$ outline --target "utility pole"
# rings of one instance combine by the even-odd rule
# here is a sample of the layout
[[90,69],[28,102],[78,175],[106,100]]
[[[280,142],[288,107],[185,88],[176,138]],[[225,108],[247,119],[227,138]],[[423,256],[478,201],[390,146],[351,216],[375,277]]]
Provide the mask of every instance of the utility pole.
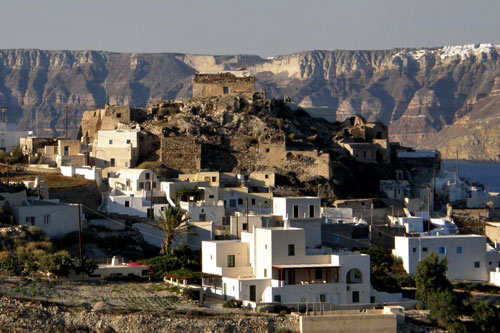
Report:
[[153,187],[154,171],[152,171],[151,179],[150,184],[150,218],[152,222],[154,219],[153,202]]
[[7,160],[7,185],[10,186],[10,162],[11,161]]
[[66,105],[65,110],[65,138],[68,139],[68,108]]
[[247,228],[247,232],[249,229],[249,210],[248,195],[246,198],[246,218]]
[[5,113],[7,112],[8,108],[2,107],[0,108],[1,114],[1,119],[2,123],[6,123],[7,122],[6,119]]
[[79,202],[78,207],[78,226],[79,244],[79,257],[81,263],[82,261],[83,257],[83,253],[82,234],[82,230],[81,211],[81,205]]

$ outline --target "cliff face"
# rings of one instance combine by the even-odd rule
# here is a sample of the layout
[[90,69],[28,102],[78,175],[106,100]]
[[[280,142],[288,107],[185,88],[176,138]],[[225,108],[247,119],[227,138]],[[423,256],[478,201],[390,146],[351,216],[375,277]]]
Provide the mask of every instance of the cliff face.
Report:
[[11,121],[18,121],[22,127],[35,129],[38,118],[38,129],[48,133],[62,133],[64,126],[63,108],[68,105],[70,126],[75,134],[83,110],[103,107],[105,103],[144,106],[157,99],[187,98],[191,96],[191,76],[198,71],[215,71],[244,68],[256,75],[257,89],[266,91],[268,97],[290,96],[294,102],[307,106],[326,107],[332,119],[342,120],[353,114],[359,114],[371,121],[379,120],[389,125],[391,139],[408,145],[432,148],[439,145],[444,157],[454,157],[458,148],[460,158],[497,159],[500,152],[498,110],[497,106],[500,102],[500,47],[489,45],[468,45],[428,49],[399,49],[380,51],[312,51],[266,59],[249,55],[221,56],[174,54],[123,54],[95,51],[0,50],[0,104],[9,108],[8,116]]

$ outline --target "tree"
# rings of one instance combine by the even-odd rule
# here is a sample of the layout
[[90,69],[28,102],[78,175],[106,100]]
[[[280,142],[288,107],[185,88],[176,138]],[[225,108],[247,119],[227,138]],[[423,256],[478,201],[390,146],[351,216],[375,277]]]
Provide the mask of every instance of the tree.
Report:
[[192,230],[192,226],[189,222],[189,219],[184,217],[185,211],[177,207],[173,207],[169,206],[169,207],[156,216],[154,221],[147,223],[152,227],[160,230],[164,232],[164,237],[160,253],[173,255],[173,243],[179,236],[184,235],[192,234],[196,233]]
[[499,332],[500,330],[498,327],[499,325],[499,312],[497,308],[493,305],[485,301],[479,301],[472,304],[473,311],[472,318],[479,329],[483,332]]
[[458,319],[458,301],[454,294],[449,289],[444,291],[432,292],[427,297],[427,305],[430,312],[429,317],[441,326],[447,328],[451,332],[466,332],[465,327]]
[[441,261],[436,253],[432,253],[419,263],[418,263],[414,277],[416,288],[416,298],[427,304],[429,295],[435,293],[439,292],[452,291],[452,285],[446,276],[447,266],[447,261],[444,257]]

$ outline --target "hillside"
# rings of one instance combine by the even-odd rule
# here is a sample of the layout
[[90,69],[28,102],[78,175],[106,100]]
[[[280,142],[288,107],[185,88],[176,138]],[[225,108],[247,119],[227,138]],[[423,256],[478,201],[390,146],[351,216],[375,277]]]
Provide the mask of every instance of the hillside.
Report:
[[177,99],[191,97],[191,76],[197,72],[244,68],[255,74],[258,90],[265,90],[268,97],[290,96],[293,101],[304,106],[325,107],[334,119],[342,120],[353,114],[360,114],[370,121],[378,120],[388,124],[392,141],[401,141],[403,145],[430,147],[439,146],[445,158],[454,157],[459,147],[459,158],[497,159],[500,151],[497,120],[499,97],[498,93],[500,72],[500,47],[484,44],[422,49],[399,49],[376,51],[309,51],[266,59],[249,55],[221,56],[178,54],[124,54],[96,51],[0,50],[0,104],[9,108],[8,116],[11,121],[18,121],[22,127],[36,129],[36,119],[41,133],[62,133],[64,126],[63,109],[68,105],[70,125],[75,135],[83,110],[103,107],[107,101],[111,104],[149,105],[156,99]]

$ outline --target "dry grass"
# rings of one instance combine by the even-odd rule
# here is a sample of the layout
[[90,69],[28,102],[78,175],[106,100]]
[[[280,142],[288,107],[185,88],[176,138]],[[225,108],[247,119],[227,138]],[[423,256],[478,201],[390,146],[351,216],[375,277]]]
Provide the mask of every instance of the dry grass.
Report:
[[[41,174],[41,175],[30,173],[12,173],[9,181],[11,182],[34,181],[38,176],[43,181],[45,181],[50,189],[61,189],[76,188],[92,184],[92,181],[77,177],[66,177],[59,174]],[[7,177],[1,177],[0,180],[2,182],[7,182]]]

